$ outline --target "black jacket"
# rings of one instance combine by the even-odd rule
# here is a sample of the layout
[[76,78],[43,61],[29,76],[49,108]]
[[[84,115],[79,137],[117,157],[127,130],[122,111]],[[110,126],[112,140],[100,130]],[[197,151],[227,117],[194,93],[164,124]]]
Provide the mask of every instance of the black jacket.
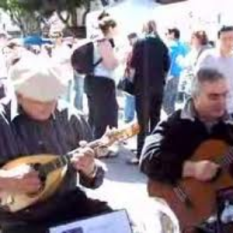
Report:
[[150,88],[152,92],[159,92],[163,91],[163,89],[165,82],[166,75],[168,71],[170,66],[170,62],[169,53],[168,49],[161,39],[157,36],[158,37],[151,37],[149,36],[140,40],[136,43],[133,50],[131,62],[130,66],[136,70],[134,82],[135,86],[135,92],[140,94],[146,90],[147,92]]
[[192,155],[200,144],[206,140],[211,139],[219,139],[233,145],[233,121],[220,121],[212,127],[211,131],[209,131],[202,121],[196,118],[190,119],[183,119],[181,116],[181,110],[176,112],[165,121],[161,122],[155,129],[152,135],[148,136],[145,143],[142,153],[141,170],[145,173],[152,179],[158,180],[163,182],[174,183],[182,176],[183,165],[184,161],[188,160]]

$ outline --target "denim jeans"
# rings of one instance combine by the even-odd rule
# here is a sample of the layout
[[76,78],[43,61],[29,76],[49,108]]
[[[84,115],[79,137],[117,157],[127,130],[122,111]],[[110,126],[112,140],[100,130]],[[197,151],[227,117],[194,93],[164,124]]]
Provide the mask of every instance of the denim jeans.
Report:
[[74,88],[75,94],[74,101],[74,105],[78,110],[82,111],[83,109],[83,102],[84,86],[84,78],[75,72],[74,77]]
[[71,103],[72,96],[72,92],[73,80],[69,80],[67,85],[67,89],[65,94],[61,97],[63,100],[69,102],[67,103]]
[[126,94],[125,97],[125,101],[124,114],[125,122],[127,123],[133,121],[135,114],[135,97],[131,95]]
[[172,114],[175,110],[175,104],[177,97],[178,90],[179,78],[175,77],[171,77],[173,78],[169,79],[166,85],[165,90],[163,104],[164,110],[168,116],[169,115]]

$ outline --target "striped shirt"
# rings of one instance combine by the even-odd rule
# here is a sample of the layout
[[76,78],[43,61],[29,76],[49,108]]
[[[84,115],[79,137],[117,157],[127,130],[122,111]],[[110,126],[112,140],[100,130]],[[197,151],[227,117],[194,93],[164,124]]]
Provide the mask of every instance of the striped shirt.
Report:
[[[82,115],[75,109],[67,106],[64,102],[59,101],[56,109],[53,115],[46,121],[37,121],[27,116],[23,109],[18,106],[17,102],[14,100],[6,104],[0,106],[0,164],[3,165],[10,160],[24,156],[42,154],[46,154],[63,155],[72,150],[77,148],[80,140],[90,141],[92,139],[92,135],[89,126]],[[70,166],[66,176],[59,192],[64,192],[75,189],[77,185],[77,172]],[[104,171],[101,176],[98,176],[98,181],[94,179],[91,181],[87,179],[84,175],[80,174],[80,183],[85,186],[90,187],[95,187],[102,183]],[[102,171],[102,168],[98,169]]]

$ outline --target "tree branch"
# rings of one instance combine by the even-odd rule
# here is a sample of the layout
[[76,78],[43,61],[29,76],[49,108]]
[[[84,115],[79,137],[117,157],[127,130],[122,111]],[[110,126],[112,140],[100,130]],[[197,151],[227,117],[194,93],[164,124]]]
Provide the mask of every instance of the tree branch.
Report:
[[25,34],[25,30],[24,25],[22,21],[20,16],[18,15],[17,14],[17,13],[11,10],[7,11],[9,12],[10,17],[13,22],[14,23],[20,28],[23,34]]
[[57,14],[60,20],[67,26],[69,26],[69,21],[71,16],[67,11],[67,17],[65,18],[63,17],[61,11],[57,11]]
[[86,17],[89,12],[90,12],[91,8],[91,3],[89,0],[86,4],[85,9],[86,9],[82,17],[82,25],[85,25],[86,21]]

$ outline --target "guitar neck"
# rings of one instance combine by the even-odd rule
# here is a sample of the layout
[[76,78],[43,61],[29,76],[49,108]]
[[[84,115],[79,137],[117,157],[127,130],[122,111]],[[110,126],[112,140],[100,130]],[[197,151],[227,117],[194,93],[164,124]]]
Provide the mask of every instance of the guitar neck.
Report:
[[[86,144],[85,147],[88,147],[94,150],[98,148],[101,144],[101,139],[96,139],[98,140],[95,140]],[[68,153],[74,154],[78,151],[76,150],[79,150],[79,148],[78,148],[73,151],[72,151]]]
[[[40,173],[46,176],[48,174],[60,168],[69,164],[72,157],[73,156],[80,150],[80,148],[76,148],[78,149],[73,150],[62,156],[58,156],[58,157],[52,160],[52,161],[42,165],[40,165],[39,170]],[[89,147],[93,149],[94,149],[98,148],[100,144],[100,140],[96,140],[87,144],[85,147]]]
[[[128,127],[124,129],[120,130],[116,130],[110,133],[107,133],[107,135],[102,137],[102,138],[88,143],[85,147],[89,147],[94,150],[101,146],[109,146],[119,139],[125,139],[129,138],[138,133],[140,129],[138,124],[133,124]],[[49,173],[62,167],[69,164],[72,157],[73,156],[79,152],[80,148],[76,148],[78,149],[73,150],[62,156],[58,156],[52,161],[42,165],[40,165],[39,170],[39,172],[43,174],[45,176]]]

